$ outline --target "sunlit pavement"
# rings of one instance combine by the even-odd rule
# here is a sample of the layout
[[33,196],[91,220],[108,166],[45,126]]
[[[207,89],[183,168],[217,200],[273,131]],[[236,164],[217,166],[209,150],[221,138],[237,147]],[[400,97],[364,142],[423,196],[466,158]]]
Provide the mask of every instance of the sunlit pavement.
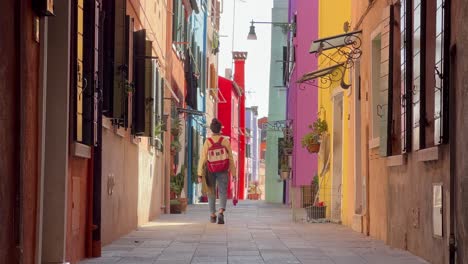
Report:
[[333,224],[321,224],[293,223],[291,219],[291,210],[279,205],[273,205],[258,201],[242,201],[234,208],[229,200],[230,205],[226,214],[226,225],[221,225],[209,223],[208,205],[199,205],[189,206],[186,214],[174,215],[165,215],[156,221],[142,227],[126,236],[103,248],[103,257],[84,261],[79,263],[117,263],[121,264],[140,263],[144,264],[229,263],[247,264],[252,263],[267,263],[282,264],[287,263],[322,264],[333,264],[344,263],[349,264],[366,263],[387,264],[392,263],[399,264],[428,263],[405,251],[390,249],[383,242],[371,239],[353,231],[346,227]]

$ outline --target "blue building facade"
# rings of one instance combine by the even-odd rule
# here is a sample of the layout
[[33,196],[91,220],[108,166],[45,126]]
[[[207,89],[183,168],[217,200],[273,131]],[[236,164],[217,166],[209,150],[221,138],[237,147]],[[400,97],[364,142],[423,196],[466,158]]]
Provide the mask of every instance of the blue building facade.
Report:
[[261,133],[258,124],[258,106],[253,106],[246,108],[246,130],[249,135],[246,135],[247,139],[246,154],[247,163],[247,168],[246,173],[248,173],[248,182],[259,181],[259,164],[260,160],[259,158],[260,136]]

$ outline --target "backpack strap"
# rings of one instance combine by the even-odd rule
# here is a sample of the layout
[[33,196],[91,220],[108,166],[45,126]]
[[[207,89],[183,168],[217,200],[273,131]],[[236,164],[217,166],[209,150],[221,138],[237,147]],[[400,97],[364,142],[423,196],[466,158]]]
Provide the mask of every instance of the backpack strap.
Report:
[[212,138],[208,138],[208,141],[212,144],[210,145],[214,145],[215,144]]

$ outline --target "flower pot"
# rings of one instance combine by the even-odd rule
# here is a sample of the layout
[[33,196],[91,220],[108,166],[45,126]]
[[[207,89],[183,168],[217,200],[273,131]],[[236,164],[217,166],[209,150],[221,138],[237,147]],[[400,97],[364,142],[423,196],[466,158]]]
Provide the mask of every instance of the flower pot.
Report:
[[288,171],[281,171],[281,172],[280,176],[282,180],[287,180],[289,177],[290,173],[289,169]]
[[170,213],[173,214],[180,214],[182,212],[181,207],[181,205],[179,201],[177,200],[171,200],[170,203]]
[[292,155],[293,152],[293,148],[284,148],[283,150],[286,156],[287,155]]
[[259,198],[260,194],[256,193],[251,193],[253,194],[248,194],[248,199],[251,200],[259,200]]
[[320,149],[320,144],[318,143],[313,143],[315,144],[310,144],[307,146],[307,150],[311,153],[318,153]]
[[187,207],[187,198],[179,198],[178,201],[180,202],[180,206],[181,212],[185,212]]

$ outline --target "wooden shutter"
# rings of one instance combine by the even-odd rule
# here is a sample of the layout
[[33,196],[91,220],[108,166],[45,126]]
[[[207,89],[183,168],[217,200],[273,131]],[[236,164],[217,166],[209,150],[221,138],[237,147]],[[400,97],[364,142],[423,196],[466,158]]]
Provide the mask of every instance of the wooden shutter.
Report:
[[146,30],[142,30],[134,33],[134,86],[133,117],[133,133],[142,136],[152,136],[152,115],[154,107],[154,104],[152,96],[153,78],[152,79],[153,71],[153,67],[151,58],[152,54],[152,41],[146,41]]
[[112,102],[113,106],[113,117],[118,120],[120,125],[124,125],[125,115],[126,109],[125,95],[128,79],[128,67],[126,57],[127,52],[126,41],[127,37],[126,22],[127,18],[126,13],[126,0],[115,0],[115,22],[114,45],[114,75],[113,98]]
[[102,37],[103,35],[103,60],[102,67],[103,71],[102,84],[102,107],[103,115],[109,117],[113,117],[113,110],[112,103],[113,99],[114,71],[114,34],[115,22],[114,24],[115,16],[115,10],[114,6],[115,2],[112,0],[103,0],[103,14],[104,12],[103,32]]
[[379,148],[381,156],[387,156],[391,155],[391,130],[393,102],[392,98],[393,96],[393,47],[394,41],[392,21],[394,21],[394,12],[393,5],[384,9],[383,20],[383,30],[381,34],[382,45],[381,51],[381,55],[380,90],[380,94],[382,105],[381,112],[382,110],[380,121],[380,146]]
[[154,133],[155,117],[155,89],[154,70],[153,71],[154,65],[154,61],[151,59],[152,55],[152,41],[145,41],[145,58],[143,59],[145,63],[145,88],[144,99],[145,115],[144,117],[145,121],[145,125],[144,136],[152,137]]
[[80,98],[80,102],[82,106],[82,143],[88,145],[93,145],[97,140],[96,136],[98,127],[97,128],[98,82],[98,78],[99,36],[99,3],[95,0],[90,1],[84,1],[83,10],[84,14],[81,14],[83,18],[83,38],[82,42],[83,52],[83,66],[84,84],[85,86]]

